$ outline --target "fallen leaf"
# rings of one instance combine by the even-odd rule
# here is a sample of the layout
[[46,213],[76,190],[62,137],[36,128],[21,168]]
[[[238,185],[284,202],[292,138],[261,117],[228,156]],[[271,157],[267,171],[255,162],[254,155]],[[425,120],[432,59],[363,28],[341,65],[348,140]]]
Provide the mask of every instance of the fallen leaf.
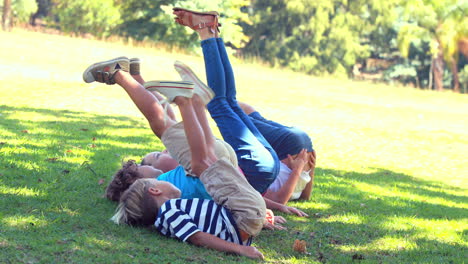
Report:
[[59,159],[56,157],[52,158],[47,158],[46,161],[53,162],[57,161]]
[[293,250],[301,253],[305,253],[307,252],[306,249],[306,241],[303,240],[299,240],[297,238],[294,242],[293,246]]
[[95,144],[91,144],[90,146],[91,148],[95,148],[97,146]]
[[23,130],[20,132],[25,133],[29,133],[29,131],[27,130]]
[[96,141],[96,138],[94,136],[92,140],[95,141]]
[[88,129],[84,128],[79,129],[82,131],[88,131]]
[[104,179],[100,179],[98,182],[99,186],[100,185],[104,184],[105,180]]
[[72,150],[68,150],[65,152],[69,153],[73,151]]

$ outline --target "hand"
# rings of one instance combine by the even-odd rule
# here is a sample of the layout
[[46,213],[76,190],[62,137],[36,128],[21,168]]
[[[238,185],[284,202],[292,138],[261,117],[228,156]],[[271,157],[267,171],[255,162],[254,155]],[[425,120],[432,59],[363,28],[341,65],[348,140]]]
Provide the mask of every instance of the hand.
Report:
[[312,171],[314,171],[316,164],[316,153],[315,151],[311,151],[313,152],[308,153],[308,160],[307,164],[309,165],[309,169]]
[[308,161],[308,157],[306,149],[304,149],[299,152],[295,158],[288,154],[288,158],[287,156],[289,166],[291,170],[293,170],[302,171],[305,165]]
[[[273,224],[269,222],[265,222],[263,226],[263,229],[274,230],[286,230],[287,228],[281,225],[274,223],[276,224]],[[275,222],[277,220],[276,216],[275,218]]]
[[287,221],[284,217],[280,216],[275,216],[274,221],[275,219],[275,223],[282,224],[286,223]]
[[284,205],[283,206],[279,208],[279,212],[280,211],[284,213],[290,214],[294,214],[300,217],[308,217],[308,214],[296,208]]
[[241,246],[239,254],[250,258],[257,259],[262,259],[263,261],[264,257],[263,255],[257,248],[250,246]]

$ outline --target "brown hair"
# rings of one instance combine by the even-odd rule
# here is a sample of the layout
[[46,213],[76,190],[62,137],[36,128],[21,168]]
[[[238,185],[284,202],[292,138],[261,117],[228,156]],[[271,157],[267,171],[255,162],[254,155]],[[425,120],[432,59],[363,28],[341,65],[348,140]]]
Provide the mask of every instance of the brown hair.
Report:
[[108,199],[114,201],[119,201],[120,198],[123,192],[128,189],[131,184],[132,184],[138,179],[142,178],[141,174],[138,171],[138,166],[134,160],[128,160],[127,163],[123,164],[121,169],[118,170],[114,175],[111,182],[109,184],[106,189],[106,193],[105,194]]
[[117,224],[125,223],[126,224],[136,226],[146,226],[153,225],[157,217],[159,209],[154,199],[153,200],[148,191],[151,187],[155,186],[156,179],[138,179],[123,193],[115,214],[111,219],[113,221]]

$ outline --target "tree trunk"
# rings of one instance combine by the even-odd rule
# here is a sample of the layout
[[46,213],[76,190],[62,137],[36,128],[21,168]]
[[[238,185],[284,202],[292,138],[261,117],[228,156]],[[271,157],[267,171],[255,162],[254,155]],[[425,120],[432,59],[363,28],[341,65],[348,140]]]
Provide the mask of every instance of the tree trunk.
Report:
[[460,93],[460,84],[459,80],[458,71],[457,63],[452,57],[451,62],[451,70],[453,74],[453,83],[454,87],[453,88],[455,93]]
[[464,55],[467,60],[468,58],[468,38],[463,38],[458,41],[458,50]]
[[433,59],[434,66],[433,69],[433,73],[435,90],[440,91],[444,90],[443,89],[443,79],[444,65],[443,54],[441,48],[440,48],[436,58]]
[[429,73],[428,88],[430,90],[432,90],[433,77],[433,73],[434,59],[432,59],[431,62]]
[[11,19],[11,0],[4,0],[3,8],[2,27],[4,31],[10,31]]

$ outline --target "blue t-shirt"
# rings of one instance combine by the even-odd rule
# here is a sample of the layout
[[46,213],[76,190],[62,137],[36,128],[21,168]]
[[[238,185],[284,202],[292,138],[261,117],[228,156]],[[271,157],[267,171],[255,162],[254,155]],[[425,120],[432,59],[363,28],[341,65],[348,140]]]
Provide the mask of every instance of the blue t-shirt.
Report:
[[192,177],[187,175],[183,167],[179,165],[179,166],[172,170],[162,174],[156,179],[166,181],[171,183],[181,190],[181,199],[191,199],[196,198],[212,200],[212,198],[207,192],[201,180],[197,177]]

